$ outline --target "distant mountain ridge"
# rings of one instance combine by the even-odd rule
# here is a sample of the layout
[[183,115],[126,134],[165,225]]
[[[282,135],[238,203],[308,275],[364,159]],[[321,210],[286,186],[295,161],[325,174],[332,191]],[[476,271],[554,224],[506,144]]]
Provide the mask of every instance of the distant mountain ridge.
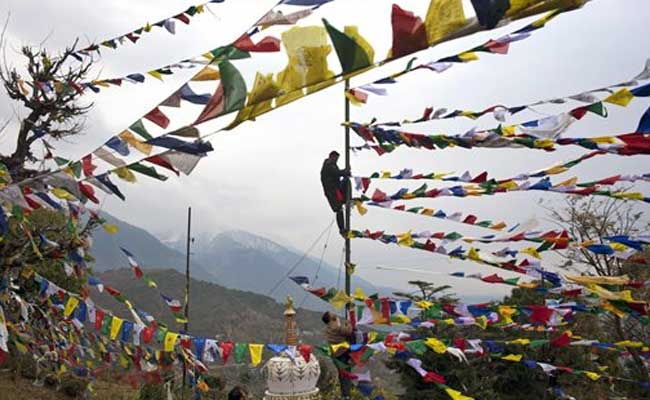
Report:
[[[192,279],[190,283],[190,310],[189,317],[191,334],[209,337],[224,337],[232,340],[245,342],[261,340],[272,343],[281,343],[284,338],[284,306],[265,296],[247,292],[225,288],[216,284]],[[147,312],[172,329],[180,330],[181,326],[177,323],[156,289],[148,288],[143,281],[134,279],[131,271],[127,269],[105,271],[98,276],[103,282],[116,288],[138,308]],[[146,272],[157,284],[160,292],[177,299],[184,299],[185,275],[170,269],[153,269]],[[320,335],[322,326],[320,319],[320,313],[306,310],[298,310],[297,319],[304,341],[317,342],[322,339]],[[110,310],[120,317],[132,319],[126,307],[108,294],[93,293],[93,298],[97,304]]]
[[[308,257],[273,241],[245,231],[225,231],[209,239],[198,240],[192,245],[191,268],[193,278],[235,289],[247,291],[272,297],[278,301],[283,301],[289,294],[296,300],[297,304],[313,310],[321,310],[330,309],[327,304],[307,293],[287,277],[298,275],[308,276],[315,286],[335,287],[343,285],[343,276],[335,267],[314,258]],[[185,273],[185,239],[167,241],[167,244],[147,231],[122,221],[104,212],[103,217],[120,228],[118,233],[111,235],[103,231],[96,232],[91,253],[95,258],[94,270],[100,272],[128,266],[127,260],[118,247],[123,247],[132,252],[143,268],[168,268]],[[355,277],[354,286],[363,288],[366,293],[374,293],[378,291],[386,295],[390,290],[376,287],[367,281]]]

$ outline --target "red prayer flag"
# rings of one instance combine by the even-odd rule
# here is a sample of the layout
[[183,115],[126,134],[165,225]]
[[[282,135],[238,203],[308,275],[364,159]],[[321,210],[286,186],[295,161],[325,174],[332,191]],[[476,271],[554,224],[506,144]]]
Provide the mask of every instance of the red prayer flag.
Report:
[[[87,198],[94,203],[99,204],[99,200],[95,197],[95,192],[92,186],[85,184],[81,182],[78,182],[78,186],[82,194]],[[28,201],[28,197],[24,197],[27,199]]]
[[221,351],[221,357],[223,361],[224,364],[226,364],[232,352],[234,347],[234,343],[229,341],[225,341],[227,342],[223,342],[219,343],[219,344]]
[[393,33],[393,41],[391,54],[392,58],[396,58],[413,53],[417,51],[428,47],[426,29],[422,20],[411,12],[402,9],[398,5],[394,4],[392,10],[391,20]]
[[103,321],[105,314],[101,309],[96,309],[95,314],[95,328],[96,330],[100,330],[102,326]]
[[247,32],[234,42],[233,46],[236,48],[243,51],[256,52],[276,52],[280,51],[280,40],[276,38],[270,36],[266,36],[256,44],[254,44],[249,34]]
[[190,22],[190,20],[188,16],[183,13],[182,13],[172,17],[179,20],[186,24],[189,24]]
[[169,118],[157,107],[156,107],[143,117],[147,119],[164,129],[168,127],[170,122]]
[[472,224],[472,225],[477,221],[477,217],[473,215],[469,214],[463,221],[463,223],[468,224]]
[[93,155],[89,154],[82,158],[82,169],[86,177],[92,176],[94,171],[97,167],[96,166],[92,164],[92,156]]
[[565,347],[569,345],[571,341],[571,336],[566,332],[565,331],[562,335],[556,338],[551,341],[551,345],[554,347]]
[[430,371],[426,371],[428,372],[423,376],[423,380],[428,383],[437,383],[442,385],[445,384],[445,380],[444,376],[435,373]]
[[302,356],[306,363],[310,361],[310,359],[312,351],[312,347],[308,345],[303,344],[298,346],[298,350],[299,352]]
[[482,183],[486,182],[488,174],[484,171],[469,182],[473,183]]

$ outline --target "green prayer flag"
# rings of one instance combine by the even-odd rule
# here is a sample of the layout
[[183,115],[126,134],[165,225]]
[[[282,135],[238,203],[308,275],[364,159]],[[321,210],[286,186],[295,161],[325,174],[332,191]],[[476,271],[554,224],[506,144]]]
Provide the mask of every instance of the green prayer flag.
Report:
[[412,340],[414,341],[409,341],[405,343],[408,350],[413,353],[420,356],[426,353],[428,349],[423,340]]
[[455,241],[463,237],[464,236],[457,232],[451,232],[444,236],[444,239],[447,240],[451,241]]
[[421,197],[424,196],[428,188],[429,187],[425,184],[423,184],[417,189],[412,193],[417,197]]
[[249,52],[238,49],[232,45],[224,46],[215,49],[210,52],[215,59],[213,62],[218,61],[246,59],[251,57]]
[[481,221],[474,224],[474,225],[482,227],[488,227],[492,225],[492,221],[490,220],[484,220],[486,221]]
[[134,132],[146,140],[152,139],[152,137],[148,132],[145,127],[142,121],[143,120],[139,120],[129,127],[129,131],[130,130]]
[[68,163],[70,161],[66,159],[55,155],[54,160],[57,165],[57,166],[61,167]]
[[244,108],[247,95],[247,91],[246,84],[239,70],[231,63],[227,59],[218,64],[221,77],[221,82],[224,89],[224,108],[222,112],[224,114]]
[[80,161],[78,161],[69,165],[69,166],[72,170],[73,173],[76,178],[80,178],[81,174],[82,165]]
[[545,241],[535,250],[539,252],[545,251],[549,249],[553,246],[553,243],[548,241]]
[[106,314],[102,322],[101,331],[100,329],[101,334],[105,336],[109,336],[110,334],[110,327],[113,319],[112,315],[108,314]]
[[351,37],[331,26],[325,18],[323,22],[333,44],[342,67],[343,75],[370,66],[371,62],[365,50]]
[[530,344],[529,342],[529,347],[534,348],[534,347],[538,347],[546,344],[549,343],[549,340],[545,339],[540,339],[536,340],[531,340]]
[[246,344],[242,343],[236,343],[235,345],[234,352],[234,356],[235,362],[240,364],[244,362],[246,357],[247,347],[248,347]]
[[139,163],[135,163],[134,164],[130,164],[127,168],[134,171],[147,176],[163,181],[167,180],[168,178],[167,176],[159,174],[158,173],[155,168],[149,166],[145,166]]
[[606,108],[603,104],[602,102],[597,102],[592,104],[587,107],[587,110],[591,112],[601,116],[602,117],[607,117],[608,113]]

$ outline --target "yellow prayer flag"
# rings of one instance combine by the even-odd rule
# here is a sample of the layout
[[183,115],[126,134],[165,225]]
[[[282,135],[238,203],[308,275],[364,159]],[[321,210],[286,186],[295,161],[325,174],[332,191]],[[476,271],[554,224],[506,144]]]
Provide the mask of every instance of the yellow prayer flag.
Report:
[[467,257],[469,259],[475,261],[482,261],[476,248],[471,247],[468,252]]
[[211,68],[207,66],[206,66],[193,77],[192,77],[191,81],[210,81],[219,80],[220,78],[220,72],[216,69]]
[[584,286],[592,284],[613,285],[624,285],[630,282],[630,278],[626,275],[616,276],[592,276],[570,275],[565,275],[566,279],[570,281]]
[[398,245],[409,247],[414,246],[412,245],[416,242],[412,239],[411,232],[412,231],[408,231],[408,232],[401,234],[397,236],[398,241]]
[[505,228],[507,225],[503,222],[499,222],[495,224],[494,224],[489,227],[489,229],[497,230],[501,230]]
[[63,200],[76,200],[74,196],[64,189],[55,187],[50,190],[51,193],[56,197]]
[[449,397],[453,400],[474,400],[474,398],[463,395],[462,393],[458,391],[448,387],[445,387],[445,390]]
[[623,88],[612,94],[602,101],[606,102],[624,107],[625,107],[629,104],[634,97],[630,90],[626,88]]
[[483,330],[484,330],[488,327],[487,326],[488,321],[486,316],[480,316],[476,318],[475,319],[475,324],[481,328]]
[[517,312],[515,308],[508,306],[506,306],[502,305],[498,307],[498,312],[500,316],[501,316],[504,323],[508,324],[513,323],[512,316]]
[[339,350],[342,349],[346,350],[350,348],[350,344],[347,342],[343,342],[338,344],[333,344],[329,347],[331,347],[331,354],[338,354]]
[[447,346],[441,341],[435,338],[427,338],[425,341],[425,345],[430,348],[435,352],[439,354],[442,354],[446,352]]
[[611,248],[615,251],[625,251],[627,248],[627,246],[621,243],[618,243],[614,242],[609,244]]
[[118,136],[123,140],[136,149],[147,156],[151,153],[153,146],[137,139],[129,130],[125,130]]
[[129,362],[127,358],[122,354],[120,354],[119,359],[120,366],[125,369],[127,369],[129,366]]
[[355,204],[355,208],[356,208],[358,213],[362,216],[366,214],[368,210],[364,207],[362,202],[360,201],[356,201]]
[[419,300],[421,301],[416,301],[415,304],[416,306],[425,310],[426,310],[433,306],[433,303],[429,301],[425,300]]
[[261,363],[263,350],[264,346],[263,344],[249,344],[249,351],[251,360],[251,364],[255,367]]
[[421,212],[422,215],[431,216],[435,213],[435,210],[428,208],[424,208]]
[[64,317],[69,318],[77,307],[79,303],[79,301],[76,297],[70,296],[65,306],[64,311]]
[[383,179],[388,179],[392,176],[391,175],[390,171],[382,171],[380,178]]
[[505,137],[514,136],[516,132],[516,126],[514,125],[508,125],[506,126],[502,126],[501,129],[501,135]]
[[574,186],[577,182],[577,177],[573,177],[571,178],[566,180],[555,185],[556,186]]
[[561,166],[554,166],[549,168],[544,171],[547,175],[553,175],[562,173],[567,171],[569,169],[568,168]]
[[343,291],[339,291],[333,298],[329,300],[329,302],[336,310],[340,310],[341,309],[352,300],[352,298],[346,295],[347,294]]
[[466,52],[464,53],[458,54],[459,59],[463,61],[464,62],[474,61],[479,59],[478,55],[474,52]]
[[498,184],[498,186],[507,190],[513,190],[518,188],[518,186],[516,182],[512,180],[509,180]]
[[120,178],[130,183],[132,183],[136,182],[136,178],[132,171],[129,169],[125,167],[119,167],[114,170],[114,173]]
[[539,0],[510,0],[510,6],[505,15],[509,17],[531,6],[537,4],[535,3],[539,3]]
[[550,149],[554,147],[555,143],[553,140],[549,139],[537,139],[533,141],[533,146],[536,148],[546,149]]
[[112,317],[110,328],[110,338],[111,340],[115,340],[120,332],[122,325],[124,321],[120,318],[115,316]]
[[320,26],[312,26],[300,27],[296,26],[282,33],[282,43],[285,48],[289,61],[285,69],[277,75],[278,84],[288,94],[280,97],[276,101],[276,105],[283,105],[304,95],[303,88],[307,87],[307,93],[320,89],[323,85],[314,85],[323,82],[326,87],[326,81],[334,76],[333,72],[329,70],[327,58],[332,49],[329,43],[328,35],[325,28]]
[[588,371],[584,371],[583,373],[589,378],[594,381],[597,381],[600,377],[600,375],[594,372]]
[[527,254],[535,258],[540,259],[541,259],[541,256],[537,250],[533,247],[530,247],[520,250],[520,253]]
[[620,341],[615,343],[616,346],[621,347],[628,347],[639,348],[643,347],[643,343],[641,342],[636,341],[624,340],[625,341]]
[[523,355],[519,354],[515,355],[516,354],[509,354],[500,358],[507,361],[518,362],[522,361]]
[[377,332],[371,331],[368,334],[368,343],[372,343],[376,340],[378,336]]
[[617,316],[621,318],[625,317],[626,313],[621,310],[615,307],[610,303],[609,302],[605,302],[600,306],[605,310],[611,312]]
[[148,23],[143,27],[144,32],[150,32],[152,30],[152,26]]
[[620,192],[622,193],[617,193],[613,194],[613,197],[632,200],[643,200],[645,196],[641,193],[637,192]]
[[167,352],[172,352],[174,349],[174,347],[179,336],[179,334],[177,333],[172,332],[168,331],[165,336],[164,341],[164,351]]
[[506,341],[507,344],[511,344],[524,345],[524,346],[530,344],[530,340],[525,338],[517,338],[519,339],[509,340],[511,341]]
[[116,234],[118,231],[119,233],[119,229],[116,225],[112,224],[103,224],[102,226],[105,231],[110,234]]
[[360,287],[357,287],[354,292],[353,294],[353,298],[357,300],[361,300],[362,301],[366,299],[367,297],[363,291],[364,290]]
[[155,78],[161,80],[159,81],[163,81],[162,76],[158,71],[154,70],[147,72],[147,74],[154,77]]
[[258,116],[272,110],[272,105],[273,99],[277,97],[281,92],[281,88],[275,80],[272,73],[268,74],[262,74],[257,71],[255,78],[252,89],[251,89],[247,99],[246,107],[242,108],[238,114],[235,121],[239,122],[247,120],[253,120]]

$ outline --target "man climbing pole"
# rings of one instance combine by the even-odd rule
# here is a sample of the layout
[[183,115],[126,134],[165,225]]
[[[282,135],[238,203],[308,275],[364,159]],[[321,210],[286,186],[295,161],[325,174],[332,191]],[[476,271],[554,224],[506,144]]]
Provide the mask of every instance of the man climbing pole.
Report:
[[[338,345],[344,343],[353,343],[354,335],[354,330],[351,324],[346,320],[342,320],[335,314],[331,312],[325,312],[322,316],[322,320],[326,327],[324,332],[327,340],[330,345]],[[349,369],[351,360],[349,350],[344,346],[340,346],[332,355],[333,359],[337,368],[342,400],[349,400],[352,386]]]
[[347,169],[339,169],[337,163],[339,156],[339,152],[331,151],[327,159],[324,160],[321,170],[321,181],[325,195],[332,209],[336,214],[336,219],[340,234],[345,237],[346,232],[344,218],[344,211],[343,206],[346,201],[346,196],[350,189],[350,184],[348,178],[351,172]]

